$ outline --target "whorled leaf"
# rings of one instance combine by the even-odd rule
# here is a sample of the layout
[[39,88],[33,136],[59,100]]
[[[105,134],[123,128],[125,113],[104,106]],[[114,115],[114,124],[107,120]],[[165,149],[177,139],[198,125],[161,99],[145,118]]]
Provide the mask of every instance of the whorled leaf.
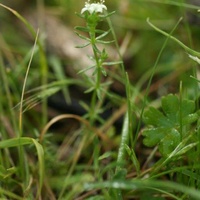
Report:
[[[195,109],[195,105],[194,101],[188,100],[180,100],[176,95],[170,94],[163,97],[161,102],[162,112],[157,109],[153,107],[149,107],[144,113],[143,120],[145,124],[151,126],[144,130],[142,134],[145,138],[144,138],[143,142],[146,146],[151,147],[158,145],[160,153],[164,156],[169,155],[177,146],[181,142],[181,138],[185,136],[188,131],[186,125],[190,124],[197,121],[199,115],[196,113],[194,113]],[[184,133],[180,131],[182,131],[184,126]]]

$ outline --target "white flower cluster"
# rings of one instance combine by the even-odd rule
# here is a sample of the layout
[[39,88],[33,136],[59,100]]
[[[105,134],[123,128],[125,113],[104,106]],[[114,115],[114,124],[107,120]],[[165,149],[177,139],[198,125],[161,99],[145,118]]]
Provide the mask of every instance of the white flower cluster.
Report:
[[87,1],[89,2],[85,2],[85,7],[81,10],[81,14],[82,14],[87,11],[91,14],[96,13],[101,13],[104,11],[102,10],[107,10],[107,8],[104,4],[105,1],[104,0],[100,0],[100,4],[98,1],[98,3],[94,2],[96,3],[90,3],[90,0]]

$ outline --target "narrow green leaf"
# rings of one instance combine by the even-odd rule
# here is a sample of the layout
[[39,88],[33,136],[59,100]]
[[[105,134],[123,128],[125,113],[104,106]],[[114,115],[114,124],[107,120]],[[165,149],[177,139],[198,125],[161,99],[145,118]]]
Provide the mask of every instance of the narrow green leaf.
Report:
[[37,98],[42,99],[44,99],[50,96],[51,96],[56,93],[60,90],[62,89],[59,87],[51,87],[53,88],[49,88],[36,94]]
[[75,26],[75,30],[77,30],[85,32],[89,32],[90,30],[86,27],[79,26]]
[[84,92],[85,93],[89,93],[95,90],[95,87],[93,86],[91,87]]
[[111,62],[103,62],[102,65],[107,66],[115,65],[119,65],[122,64],[122,61],[115,61]]
[[125,148],[132,161],[134,166],[135,166],[136,171],[139,176],[140,173],[140,164],[133,149],[130,149],[128,145],[125,145]]
[[189,197],[195,199],[195,200],[199,200],[200,198],[200,191],[194,188],[193,188],[180,184],[170,181],[145,180],[141,180],[135,179],[130,181],[128,180],[120,180],[108,181],[96,183],[85,183],[85,189],[90,190],[95,189],[112,188],[124,190],[144,190],[149,189],[158,191],[159,189],[161,193],[163,189],[164,192],[169,191],[174,191],[174,190],[182,193],[185,194],[189,195]]
[[16,173],[17,169],[16,167],[12,167],[7,169],[6,168],[5,175],[4,173],[3,179],[5,179]]
[[197,145],[199,142],[194,142],[196,143],[192,143],[185,146],[179,151],[174,155],[176,156],[180,156],[184,154]]
[[106,158],[111,157],[113,154],[113,152],[109,151],[110,152],[106,152],[98,158],[98,160],[102,160]]
[[26,137],[22,137],[18,138],[14,138],[6,140],[0,141],[0,148],[5,148],[16,147],[25,145],[30,144],[32,144],[32,138]]
[[[123,163],[123,160],[125,160],[126,151],[125,146],[126,145],[128,144],[129,138],[129,126],[128,121],[129,123],[128,114],[129,113],[126,113],[123,124],[122,133],[120,145],[119,149],[118,154],[117,162],[119,163]],[[121,169],[121,168],[119,165],[116,170],[116,171],[120,171]]]
[[37,197],[39,197],[41,193],[42,188],[44,179],[44,168],[45,170],[44,165],[44,151],[42,146],[34,139],[32,139],[32,141],[36,148],[37,152],[38,159],[39,163],[39,190],[37,192]]
[[96,36],[96,40],[102,39],[104,37],[110,33],[110,29],[109,31],[106,31],[97,37]]
[[109,41],[97,40],[96,41],[97,43],[104,44],[110,44],[116,41],[113,41],[115,40]]
[[92,42],[91,41],[88,37],[84,36],[81,34],[77,32],[75,32],[80,38],[88,41],[88,42]]
[[107,72],[106,71],[102,66],[101,71],[104,76],[107,76]]
[[95,66],[91,66],[89,67],[88,67],[79,71],[78,74],[84,73],[85,72],[91,69],[95,68]]
[[74,47],[76,48],[82,48],[86,47],[90,45],[90,43],[86,43],[82,45],[78,45]]
[[112,12],[107,13],[104,15],[98,15],[102,18],[107,18],[114,14],[116,11],[112,11]]

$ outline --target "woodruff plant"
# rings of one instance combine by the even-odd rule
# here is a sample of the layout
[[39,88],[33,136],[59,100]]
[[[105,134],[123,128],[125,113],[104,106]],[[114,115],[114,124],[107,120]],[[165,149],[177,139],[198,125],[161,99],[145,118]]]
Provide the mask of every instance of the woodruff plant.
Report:
[[[108,56],[105,48],[102,48],[102,46],[113,42],[115,41],[108,41],[103,39],[111,32],[111,27],[108,31],[102,30],[97,28],[100,22],[105,20],[115,12],[107,13],[107,7],[104,5],[105,1],[101,0],[98,2],[90,3],[90,0],[88,0],[85,4],[84,8],[82,9],[80,14],[76,14],[80,17],[85,20],[86,24],[85,26],[75,26],[76,33],[80,38],[86,41],[86,43],[76,47],[79,48],[83,48],[89,46],[92,48],[93,55],[89,57],[94,63],[92,66],[88,66],[84,69],[78,72],[79,74],[87,71],[88,70],[93,70],[92,77],[88,77],[87,81],[88,81],[90,85],[88,89],[85,91],[86,93],[93,92],[90,106],[88,109],[88,114],[84,117],[89,117],[92,124],[95,120],[99,118],[97,113],[102,111],[97,109],[97,100],[102,100],[105,90],[105,86],[109,85],[109,82],[101,82],[102,77],[107,75],[105,68],[105,66],[109,66],[118,64],[122,64],[120,61],[114,62],[107,62]],[[84,34],[79,33],[83,32]],[[84,107],[87,108],[87,106]],[[99,46],[100,43],[100,48]]]
[[114,41],[106,41],[102,39],[109,34],[110,30],[107,31],[103,30],[97,29],[98,24],[114,13],[115,12],[107,13],[106,12],[107,8],[104,4],[105,1],[103,0],[97,3],[90,3],[90,0],[89,0],[85,3],[85,7],[81,10],[81,14],[77,15],[82,18],[86,21],[86,26],[84,27],[80,26],[76,26],[75,29],[83,32],[88,33],[88,36],[83,35],[77,32],[76,33],[80,38],[86,41],[86,43],[80,46],[76,46],[79,48],[83,48],[87,46],[91,45],[93,51],[93,55],[89,58],[94,62],[94,66],[89,66],[83,70],[82,70],[78,73],[82,73],[88,70],[94,69],[93,70],[93,75],[95,75],[95,82],[94,82],[92,87],[87,90],[86,92],[90,92],[94,91],[94,93],[99,97],[97,98],[101,99],[101,86],[103,86],[103,84],[101,84],[101,79],[102,73],[105,77],[107,75],[104,66],[109,65],[114,65],[118,63],[119,62],[106,62],[108,55],[105,49],[106,48],[100,49],[97,44],[109,44],[113,42]]

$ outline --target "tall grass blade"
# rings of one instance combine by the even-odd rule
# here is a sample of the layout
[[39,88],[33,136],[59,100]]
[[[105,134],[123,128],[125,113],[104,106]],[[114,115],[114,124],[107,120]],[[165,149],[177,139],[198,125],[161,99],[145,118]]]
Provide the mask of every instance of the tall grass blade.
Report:
[[188,187],[184,185],[178,184],[174,182],[169,181],[165,181],[147,180],[139,180],[125,181],[118,180],[120,181],[110,181],[95,183],[89,183],[85,184],[85,188],[88,190],[96,189],[110,188],[125,190],[143,190],[141,191],[148,189],[152,190],[156,190],[156,191],[161,189],[162,190],[165,192],[170,191],[170,193],[174,193],[174,191],[177,191],[187,195],[189,199],[192,198],[196,200],[199,200],[200,198],[200,191],[195,189],[195,188]]
[[20,103],[19,119],[19,135],[20,133],[19,137],[22,136],[22,119],[23,109],[22,111],[23,107],[23,104],[25,89],[28,76],[30,69],[31,64],[35,50],[38,38],[39,32],[39,31],[38,29],[36,36],[35,41],[31,55],[29,63],[27,69],[26,74],[24,80],[22,91]]

